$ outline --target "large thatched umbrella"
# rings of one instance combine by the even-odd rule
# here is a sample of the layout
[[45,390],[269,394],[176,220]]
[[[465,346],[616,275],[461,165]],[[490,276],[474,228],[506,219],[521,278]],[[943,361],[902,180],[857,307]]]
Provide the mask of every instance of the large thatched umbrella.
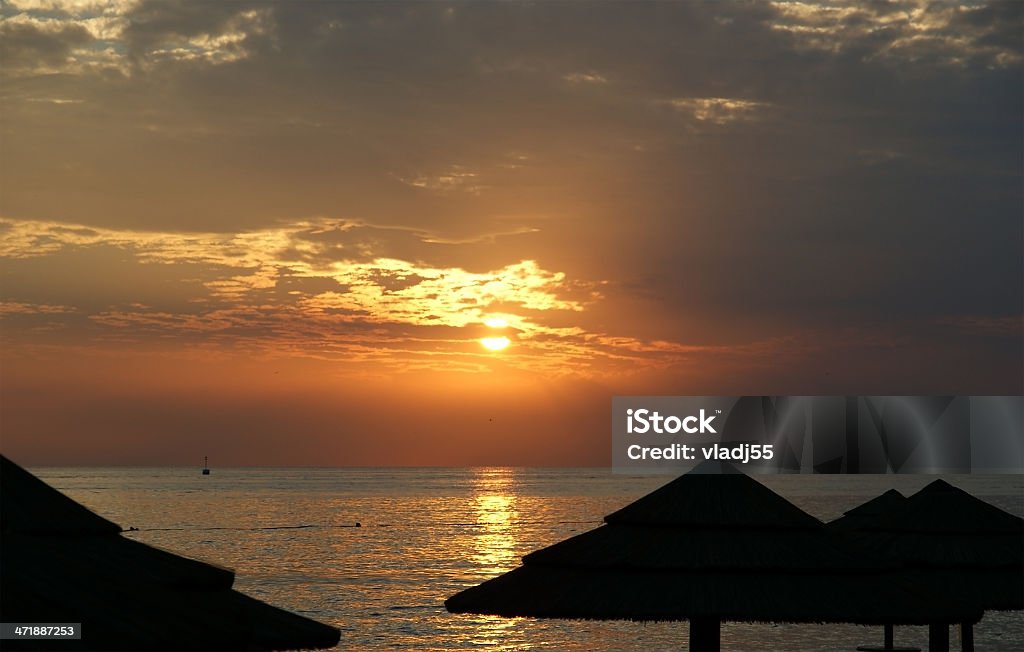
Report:
[[[845,517],[831,523],[829,527],[846,533],[849,539],[870,552],[884,555],[898,561],[913,572],[913,582],[931,593],[954,595],[963,602],[987,610],[1024,610],[1024,521],[942,480],[936,480],[904,501],[890,501],[885,507],[852,521]],[[948,628],[944,621],[930,627],[931,648],[948,647]],[[962,649],[973,649],[972,623],[962,623]]]
[[82,624],[81,640],[6,640],[3,649],[106,650],[267,650],[334,647],[339,640],[340,630],[271,606],[232,590],[234,573],[227,569],[192,560],[120,536],[121,528],[80,505],[0,455],[0,622],[73,622]]
[[938,616],[954,623],[960,615],[975,621],[981,613],[950,600],[935,600],[899,583],[897,564],[851,553],[815,519],[753,479],[724,463],[708,462],[605,518],[605,525],[525,556],[521,567],[452,596],[444,604],[450,612],[580,619],[618,619],[652,621],[689,620],[691,650],[718,650],[721,621],[829,622],[926,624]]

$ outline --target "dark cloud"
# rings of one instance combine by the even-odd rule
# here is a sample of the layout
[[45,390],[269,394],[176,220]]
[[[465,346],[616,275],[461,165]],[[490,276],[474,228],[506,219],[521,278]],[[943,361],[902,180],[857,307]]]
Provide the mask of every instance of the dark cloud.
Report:
[[8,76],[21,69],[43,65],[57,66],[66,63],[71,50],[89,44],[93,39],[89,31],[80,25],[70,24],[51,27],[45,23],[17,22],[9,19],[0,22],[0,61]]
[[179,41],[202,35],[216,35],[227,31],[233,18],[252,9],[254,3],[244,2],[198,1],[140,2],[128,12],[128,22],[123,33],[123,39],[131,52],[139,56],[145,56],[152,50],[168,42]]
[[951,28],[956,31],[966,31],[978,45],[997,48],[1010,52],[1021,52],[1021,35],[1024,30],[1024,4],[1011,1],[999,1],[972,8],[956,7],[950,23]]

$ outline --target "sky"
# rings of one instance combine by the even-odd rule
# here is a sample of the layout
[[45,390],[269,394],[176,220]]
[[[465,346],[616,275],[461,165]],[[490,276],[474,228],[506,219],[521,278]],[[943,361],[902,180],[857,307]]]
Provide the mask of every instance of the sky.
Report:
[[607,465],[611,450],[612,395],[915,394],[1020,394],[1024,389],[1022,167],[1024,156],[1024,2],[589,2],[399,3],[7,0],[0,13],[0,450],[22,464],[199,464],[206,454],[218,465]]

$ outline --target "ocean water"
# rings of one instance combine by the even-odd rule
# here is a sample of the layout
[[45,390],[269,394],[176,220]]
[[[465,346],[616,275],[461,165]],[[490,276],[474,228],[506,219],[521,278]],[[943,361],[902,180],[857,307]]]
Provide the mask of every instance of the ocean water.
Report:
[[[516,567],[524,554],[599,525],[602,517],[672,479],[667,476],[621,476],[604,469],[520,469],[516,468],[400,469],[215,468],[210,476],[201,476],[198,468],[31,468],[49,484],[121,526],[138,528],[124,536],[235,569],[237,590],[341,628],[340,649],[377,650],[680,650],[687,645],[687,624],[565,621],[451,615],[444,610],[443,599],[462,589]],[[931,481],[935,476],[802,476],[759,476],[763,483],[815,516],[828,520],[891,487],[909,495]],[[881,644],[882,629],[852,625],[723,624],[722,647],[728,650],[852,650],[861,643]],[[946,480],[1016,515],[1024,515],[1024,476],[945,476]],[[1024,612],[988,612],[975,629],[977,650],[1024,650]],[[927,628],[897,627],[896,644],[927,648]],[[956,629],[950,643],[958,650]]]

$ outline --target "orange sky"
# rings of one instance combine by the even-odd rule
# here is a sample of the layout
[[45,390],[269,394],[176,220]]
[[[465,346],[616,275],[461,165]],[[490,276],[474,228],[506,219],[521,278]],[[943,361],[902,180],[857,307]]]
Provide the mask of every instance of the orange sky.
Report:
[[[610,397],[617,394],[1013,394],[1022,392],[1021,47],[1022,4],[997,2],[943,8],[912,0],[868,6],[778,2],[756,4],[407,4],[12,0],[0,10],[0,343],[0,448],[23,464],[192,464],[206,454],[221,464],[607,464],[610,456]],[[509,345],[493,352],[480,339],[503,337]]]

